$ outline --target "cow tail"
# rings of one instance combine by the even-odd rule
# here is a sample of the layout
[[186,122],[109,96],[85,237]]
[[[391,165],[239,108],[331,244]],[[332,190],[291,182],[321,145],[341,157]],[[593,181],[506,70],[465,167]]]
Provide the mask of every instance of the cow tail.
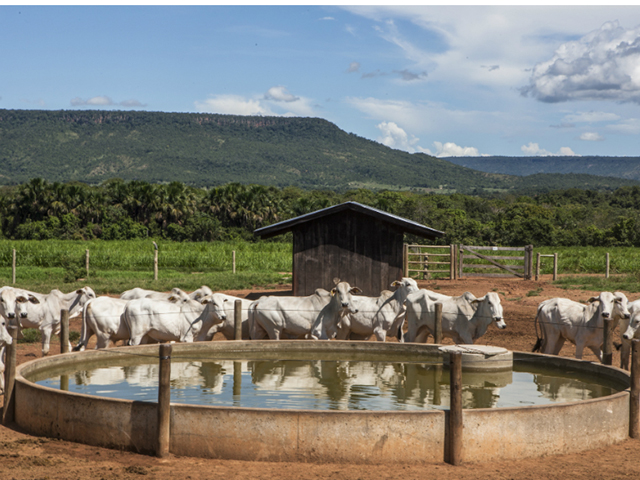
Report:
[[532,350],[532,352],[540,352],[543,344],[543,338],[544,334],[543,331],[544,331],[541,327],[541,332],[539,333],[538,329],[539,317],[541,309],[540,306],[537,310],[536,316],[534,322],[537,340]]

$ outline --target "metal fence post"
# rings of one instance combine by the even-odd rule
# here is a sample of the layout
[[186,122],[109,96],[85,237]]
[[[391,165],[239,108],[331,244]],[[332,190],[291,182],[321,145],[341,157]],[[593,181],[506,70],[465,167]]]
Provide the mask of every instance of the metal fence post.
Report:
[[171,344],[161,344],[159,348],[159,377],[158,400],[157,423],[157,441],[156,456],[162,458],[168,455],[170,448],[170,389],[171,367],[171,358],[172,348]]

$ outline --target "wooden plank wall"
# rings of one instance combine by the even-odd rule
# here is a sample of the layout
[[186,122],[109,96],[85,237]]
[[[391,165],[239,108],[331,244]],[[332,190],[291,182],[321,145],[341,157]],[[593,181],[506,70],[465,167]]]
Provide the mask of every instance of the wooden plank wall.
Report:
[[346,211],[299,225],[293,231],[293,285],[294,295],[310,295],[319,287],[329,290],[334,286],[333,278],[338,278],[360,288],[365,295],[376,296],[384,289],[389,289],[391,283],[402,277],[402,258],[403,232],[394,226],[357,212]]

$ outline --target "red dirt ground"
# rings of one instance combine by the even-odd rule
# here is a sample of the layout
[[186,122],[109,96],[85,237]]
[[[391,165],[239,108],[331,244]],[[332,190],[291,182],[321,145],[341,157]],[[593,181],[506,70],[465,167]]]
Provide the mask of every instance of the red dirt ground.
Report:
[[[16,425],[0,426],[0,479],[129,479],[140,478],[159,479],[174,478],[199,480],[208,478],[290,480],[302,478],[363,480],[372,479],[401,479],[434,478],[448,480],[486,478],[497,479],[557,479],[580,478],[599,479],[640,478],[640,440],[629,439],[614,446],[572,455],[554,455],[551,451],[547,457],[523,460],[470,464],[455,467],[445,464],[417,466],[391,465],[363,465],[250,462],[200,459],[174,456],[164,459],[33,436],[20,432]],[[505,279],[474,279],[461,280],[421,281],[420,286],[447,294],[458,295],[468,290],[478,297],[491,290],[500,293],[508,328],[500,331],[492,325],[478,343],[500,346],[519,351],[530,351],[536,339],[533,321],[537,305],[546,298],[563,297],[584,301],[597,292],[560,289],[546,282],[546,278],[539,282]],[[22,345],[18,346],[18,363],[40,356],[40,345]],[[255,298],[261,294],[262,290],[226,292],[226,293]],[[574,345],[565,345],[560,355],[573,357]],[[79,320],[72,320],[71,329],[80,331]],[[585,360],[596,360],[590,352],[585,352]],[[614,365],[618,364],[619,356],[614,352]],[[630,300],[636,300],[637,295],[628,295]],[[60,347],[52,344],[52,351]]]

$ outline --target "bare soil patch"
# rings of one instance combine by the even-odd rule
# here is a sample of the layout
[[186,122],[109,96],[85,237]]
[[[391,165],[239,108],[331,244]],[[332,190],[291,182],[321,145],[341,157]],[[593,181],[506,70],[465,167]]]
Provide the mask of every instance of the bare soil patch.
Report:
[[[374,479],[393,479],[436,478],[445,480],[487,478],[498,479],[556,479],[579,478],[601,479],[640,478],[640,441],[629,439],[617,445],[573,455],[554,455],[551,451],[547,457],[523,460],[470,464],[454,467],[444,464],[417,466],[406,466],[276,463],[201,459],[172,456],[161,460],[154,457],[32,436],[20,431],[14,424],[8,427],[0,426],[0,479],[136,479],[140,478],[159,479],[174,478],[199,480],[211,478],[248,479],[273,479],[292,480],[302,478],[361,480]],[[469,290],[478,297],[491,290],[500,293],[508,329],[500,331],[492,325],[478,343],[500,346],[517,351],[530,351],[535,343],[534,317],[538,304],[547,298],[562,297],[585,301],[597,292],[581,290],[563,290],[546,282],[551,279],[544,277],[540,282],[506,279],[468,279],[452,281],[419,281],[421,287],[436,290],[442,293],[457,295]],[[18,363],[41,356],[39,345],[18,345]],[[290,294],[288,290],[254,290],[225,292],[234,295],[255,298],[263,294]],[[565,345],[560,355],[574,357],[574,345]],[[71,329],[79,331],[81,326],[78,320],[72,320]],[[595,361],[595,356],[585,351],[585,359]],[[614,351],[614,366],[619,363],[618,353]],[[225,341],[223,337],[217,335],[214,341]],[[52,344],[52,353],[60,347],[56,344]],[[628,296],[634,301],[638,294]]]

